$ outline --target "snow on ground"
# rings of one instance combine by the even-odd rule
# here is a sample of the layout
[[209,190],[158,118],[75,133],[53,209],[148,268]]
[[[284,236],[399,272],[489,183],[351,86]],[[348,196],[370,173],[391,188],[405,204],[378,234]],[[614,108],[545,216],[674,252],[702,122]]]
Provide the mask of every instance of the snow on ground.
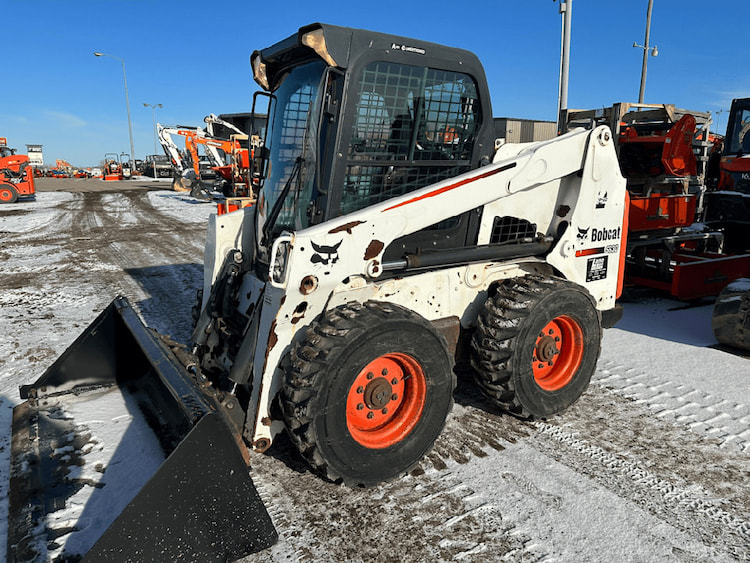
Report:
[[[372,489],[354,490],[327,483],[306,468],[287,441],[279,438],[267,455],[252,457],[252,476],[281,536],[278,545],[243,561],[558,561],[750,561],[750,419],[750,359],[718,350],[710,328],[711,302],[690,307],[672,300],[647,296],[626,301],[623,320],[605,333],[598,368],[588,392],[569,411],[551,420],[529,423],[496,413],[463,383],[443,434],[420,466],[405,477]],[[132,194],[106,193],[99,196],[43,191],[35,200],[0,207],[0,428],[0,514],[7,514],[11,410],[19,402],[18,385],[32,382],[58,357],[118,292],[128,295],[149,324],[185,342],[190,319],[189,294],[201,284],[202,247],[206,221],[214,207],[169,190]],[[50,559],[67,539],[69,548],[91,545],[93,529],[116,514],[132,492],[120,489],[134,471],[125,461],[153,464],[141,473],[152,471],[161,460],[148,439],[120,440],[140,434],[127,406],[110,398],[98,412],[77,404],[79,432],[91,437],[76,453],[60,448],[58,455],[76,454],[86,459],[83,466],[70,467],[71,475],[106,485],[82,490],[55,514],[60,526],[76,521],[78,527],[50,547]],[[0,539],[7,534],[7,518],[1,516]]]

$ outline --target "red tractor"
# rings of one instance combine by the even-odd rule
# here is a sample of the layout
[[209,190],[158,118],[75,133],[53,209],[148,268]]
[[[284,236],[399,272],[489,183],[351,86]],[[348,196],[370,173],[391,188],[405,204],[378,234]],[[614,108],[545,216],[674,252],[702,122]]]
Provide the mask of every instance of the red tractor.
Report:
[[33,168],[30,165],[29,157],[25,155],[15,155],[15,149],[8,147],[6,138],[0,137],[0,203],[14,203],[20,198],[34,197],[35,193]]

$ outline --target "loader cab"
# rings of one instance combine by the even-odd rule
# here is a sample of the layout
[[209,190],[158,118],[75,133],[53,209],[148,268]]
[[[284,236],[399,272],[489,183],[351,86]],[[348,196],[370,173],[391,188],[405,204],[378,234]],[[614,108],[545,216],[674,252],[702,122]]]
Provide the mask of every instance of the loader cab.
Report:
[[[371,206],[467,171],[490,161],[494,147],[492,112],[484,72],[476,56],[467,51],[379,33],[315,23],[300,29],[296,35],[251,56],[255,80],[268,94],[267,159],[257,210],[259,257],[262,261],[274,238],[284,230],[295,231]],[[480,218],[478,209],[451,218],[395,242],[385,251],[386,260],[423,249],[457,248],[475,243]]]
[[750,118],[750,98],[733,100],[728,121],[724,150],[724,156],[741,156],[744,154],[750,154]]
[[0,145],[0,158],[4,158],[9,156],[13,156],[15,153],[15,149],[13,149],[5,145]]
[[[733,99],[729,115],[724,145],[720,161],[720,168],[718,186],[719,190],[737,191],[746,194],[750,194],[750,98]],[[728,205],[734,208],[734,203]]]

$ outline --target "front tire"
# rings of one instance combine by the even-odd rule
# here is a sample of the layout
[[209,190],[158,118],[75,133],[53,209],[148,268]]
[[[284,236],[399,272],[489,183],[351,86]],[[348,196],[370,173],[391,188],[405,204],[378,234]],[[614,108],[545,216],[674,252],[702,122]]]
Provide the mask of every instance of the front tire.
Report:
[[303,339],[294,344],[284,363],[286,375],[280,398],[288,432],[302,455],[317,472],[333,481],[342,481],[348,485],[372,486],[396,477],[414,467],[429,450],[441,432],[452,406],[455,377],[452,370],[453,362],[444,339],[427,320],[409,310],[390,303],[368,302],[364,304],[352,303],[332,309],[309,327]]
[[15,187],[9,184],[0,184],[0,203],[14,203],[18,200],[19,194]]
[[478,326],[472,338],[472,363],[477,373],[476,380],[484,395],[501,408],[523,418],[545,418],[562,412],[574,403],[586,389],[596,368],[602,335],[601,318],[593,299],[584,288],[562,279],[528,276],[501,282],[493,295],[488,298],[478,320]]

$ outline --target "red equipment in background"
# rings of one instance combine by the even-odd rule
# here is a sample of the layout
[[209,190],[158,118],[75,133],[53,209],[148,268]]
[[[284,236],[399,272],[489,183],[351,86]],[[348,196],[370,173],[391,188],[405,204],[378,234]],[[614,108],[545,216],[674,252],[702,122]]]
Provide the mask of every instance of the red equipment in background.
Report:
[[726,134],[718,168],[710,184],[717,188],[707,193],[707,209],[706,220],[709,224],[719,226],[726,234],[728,250],[732,252],[750,252],[750,98],[733,99],[729,115]]
[[568,127],[593,122],[609,125],[617,140],[617,150],[622,173],[626,177],[630,199],[627,257],[625,274],[627,283],[664,290],[680,301],[718,295],[727,284],[736,279],[750,274],[750,254],[727,253],[727,247],[735,247],[733,239],[727,246],[727,232],[718,225],[703,225],[707,165],[711,146],[708,129],[710,115],[702,112],[690,112],[667,105],[618,103],[611,107],[598,110],[568,112]]
[[0,203],[14,203],[20,198],[31,198],[35,196],[34,173],[27,155],[19,155],[15,154],[15,149],[8,147],[6,138],[0,136]]
[[123,170],[119,155],[116,153],[105,153],[104,176],[104,181],[118,181],[123,180]]

